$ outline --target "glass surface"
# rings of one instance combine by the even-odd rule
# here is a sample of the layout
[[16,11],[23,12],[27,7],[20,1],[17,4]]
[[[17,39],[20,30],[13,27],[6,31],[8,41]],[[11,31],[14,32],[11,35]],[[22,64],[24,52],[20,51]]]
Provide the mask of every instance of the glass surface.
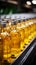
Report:
[[[24,21],[24,20],[20,20],[20,22],[19,22],[19,19],[17,23],[17,19],[16,22],[15,22],[16,24],[15,25],[13,19],[10,19],[9,17],[8,21],[6,21],[6,24],[3,23],[3,24],[2,23],[0,24],[0,30],[1,32],[0,32],[0,65],[2,64],[5,64],[5,62],[10,63],[13,62],[20,55],[23,50],[25,50],[26,47],[27,47],[27,45],[29,45],[30,42],[31,42],[31,40],[36,36],[36,23],[35,22],[36,21],[36,18],[29,19]],[[2,19],[1,23],[4,20],[5,21],[6,18]],[[13,21],[13,22],[12,21]],[[13,23],[13,24],[12,24]]]

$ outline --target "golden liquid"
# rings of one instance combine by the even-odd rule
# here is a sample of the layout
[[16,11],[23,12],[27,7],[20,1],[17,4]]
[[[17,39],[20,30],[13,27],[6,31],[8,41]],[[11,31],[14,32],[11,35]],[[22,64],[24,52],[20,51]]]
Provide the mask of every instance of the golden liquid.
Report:
[[[3,50],[1,47],[2,40],[1,42],[0,40],[0,47],[2,50],[3,52],[3,60],[7,60],[9,62],[13,62],[15,58],[19,56],[19,55],[22,51],[20,50],[24,50],[26,48],[26,44],[27,46],[34,37],[35,35],[36,37],[36,24],[34,23],[30,25],[29,26],[29,22],[31,22],[32,21],[33,23],[34,20],[33,18],[33,22],[32,20],[28,20],[28,22],[26,19],[26,22],[22,22],[15,24],[17,25],[13,25],[9,26],[7,23],[5,28],[2,28],[2,32],[0,32],[4,34],[0,34],[0,36],[3,40]],[[4,32],[7,32],[5,36]],[[25,25],[28,24],[28,26]],[[2,54],[1,51],[0,53]],[[12,55],[12,59],[11,57]],[[8,34],[7,35],[7,33],[8,33]],[[1,57],[2,57],[2,56],[1,55]]]
[[[10,32],[10,33],[12,45],[12,48],[20,48],[20,34],[15,30],[13,31]],[[15,31],[17,32],[14,32]]]

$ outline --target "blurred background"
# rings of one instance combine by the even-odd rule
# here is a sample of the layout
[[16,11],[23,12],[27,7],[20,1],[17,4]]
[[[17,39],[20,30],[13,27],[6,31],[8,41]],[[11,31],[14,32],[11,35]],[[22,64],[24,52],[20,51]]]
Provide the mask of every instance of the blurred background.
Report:
[[36,0],[0,0],[0,14],[4,14],[17,13],[29,13],[27,12],[32,13],[36,13]]

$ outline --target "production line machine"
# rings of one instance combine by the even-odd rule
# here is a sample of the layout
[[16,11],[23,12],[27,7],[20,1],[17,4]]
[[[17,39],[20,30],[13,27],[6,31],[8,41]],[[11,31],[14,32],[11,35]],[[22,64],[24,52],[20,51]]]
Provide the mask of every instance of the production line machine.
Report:
[[[14,65],[17,65],[15,64],[16,60],[19,60],[19,56],[21,59],[22,60],[21,56],[24,53],[25,54],[26,51],[25,50],[27,50],[29,48],[29,45],[35,44],[33,43],[32,42],[34,39],[36,40],[36,17],[33,18],[25,19],[24,18],[23,19],[20,19],[18,20],[18,19],[16,19],[16,16],[15,19],[11,19],[11,17],[10,18],[6,18],[7,17],[7,15],[6,16],[4,16],[4,18],[1,18],[1,20],[0,20],[0,65],[10,65],[11,64],[13,65],[14,64]],[[21,64],[18,64],[18,65],[21,65]],[[35,45],[36,45],[36,42]],[[24,51],[24,52],[23,51]],[[22,57],[23,57],[23,56]],[[17,61],[18,62],[18,61]],[[23,62],[23,61],[22,62]]]

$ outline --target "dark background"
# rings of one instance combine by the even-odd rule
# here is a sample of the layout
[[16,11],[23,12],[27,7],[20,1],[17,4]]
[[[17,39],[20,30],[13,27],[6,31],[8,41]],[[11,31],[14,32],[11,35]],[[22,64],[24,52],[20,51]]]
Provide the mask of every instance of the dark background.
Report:
[[[9,14],[11,10],[11,13],[36,13],[36,4],[34,4],[33,5],[32,0],[11,0],[11,1],[9,0],[0,0],[0,14]],[[26,2],[29,1],[31,2],[31,5],[27,5]],[[17,4],[13,3],[12,1],[18,2],[17,3],[19,4]],[[1,11],[3,8],[3,12]]]

